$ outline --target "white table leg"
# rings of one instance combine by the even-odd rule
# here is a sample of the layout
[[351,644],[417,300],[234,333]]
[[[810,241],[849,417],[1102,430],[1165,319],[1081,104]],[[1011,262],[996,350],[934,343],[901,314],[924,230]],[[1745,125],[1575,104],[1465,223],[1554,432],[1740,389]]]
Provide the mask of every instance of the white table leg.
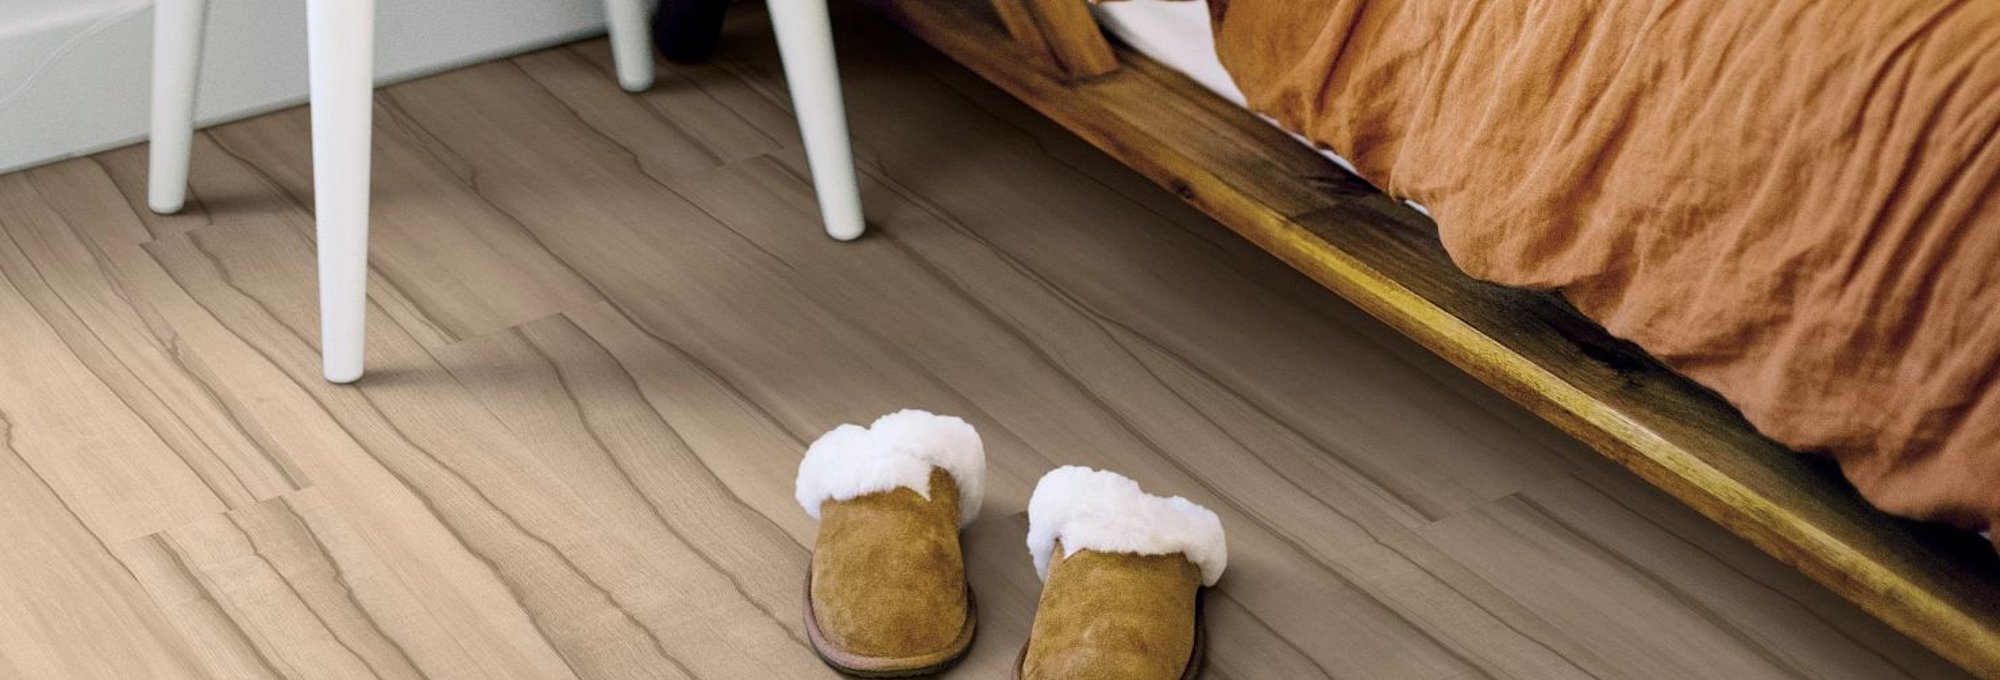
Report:
[[154,212],[165,214],[175,213],[183,208],[186,196],[196,93],[206,0],[158,0],[154,10],[154,37],[152,75],[151,129],[149,147],[148,205]]
[[616,73],[621,87],[628,92],[640,92],[651,88],[655,80],[655,75],[646,0],[604,0],[606,14]]
[[308,0],[308,31],[313,160],[321,314],[321,336],[324,376],[333,383],[348,383],[362,375],[365,325],[371,145],[374,0]]
[[826,0],[768,0],[769,8],[797,118],[799,122],[827,234],[838,240],[851,240],[863,234],[864,226],[837,67]]

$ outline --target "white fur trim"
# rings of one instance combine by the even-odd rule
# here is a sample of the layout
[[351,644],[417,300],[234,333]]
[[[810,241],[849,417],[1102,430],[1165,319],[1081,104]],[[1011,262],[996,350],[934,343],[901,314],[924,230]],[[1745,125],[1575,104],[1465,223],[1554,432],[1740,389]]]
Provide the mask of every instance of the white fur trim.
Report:
[[1184,554],[1203,574],[1205,585],[1214,586],[1227,567],[1227,548],[1223,527],[1215,512],[1178,496],[1167,498],[1145,494],[1136,482],[1116,473],[1069,465],[1047,473],[1039,482],[1029,502],[1029,529],[1027,543],[1040,576],[1046,581],[1054,546],[1059,539],[1067,557],[1082,549],[1108,553],[1133,553],[1145,555]]
[[825,500],[843,501],[869,494],[907,487],[928,499],[932,467],[943,468],[957,482],[961,528],[977,516],[982,503],[986,464],[981,441],[974,428],[961,419],[912,409],[884,415],[867,428],[845,423],[812,442],[799,467],[794,497],[812,518],[820,518],[820,506]]

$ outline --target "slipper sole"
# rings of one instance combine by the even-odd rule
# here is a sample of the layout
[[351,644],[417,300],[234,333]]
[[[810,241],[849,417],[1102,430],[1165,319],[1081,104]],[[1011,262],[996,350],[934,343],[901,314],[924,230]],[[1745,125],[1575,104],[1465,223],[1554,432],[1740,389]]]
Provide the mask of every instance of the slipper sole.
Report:
[[[1205,625],[1203,607],[1203,594],[1198,593],[1195,606],[1194,623],[1195,627],[1192,648],[1189,659],[1180,680],[1194,680],[1199,673],[1203,663],[1205,647]],[[1022,675],[1029,646],[1024,644],[1017,656],[1013,674],[1013,680],[1022,680]]]
[[810,645],[822,661],[835,670],[848,675],[870,678],[901,678],[934,674],[949,669],[963,659],[970,650],[976,629],[976,602],[969,582],[966,587],[966,619],[952,645],[947,651],[904,658],[879,657],[855,654],[839,649],[828,640],[818,625],[813,605],[811,576],[807,575],[805,588],[804,623],[808,634]]

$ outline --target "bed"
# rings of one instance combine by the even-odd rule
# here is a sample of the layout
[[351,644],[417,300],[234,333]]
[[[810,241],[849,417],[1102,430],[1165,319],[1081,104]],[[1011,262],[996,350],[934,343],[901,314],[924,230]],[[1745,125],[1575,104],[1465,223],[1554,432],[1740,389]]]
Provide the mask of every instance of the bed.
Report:
[[[1247,107],[1245,95],[1235,84],[1218,56],[1207,7],[1204,3],[1167,0],[1139,0],[1092,5],[1091,9],[1101,28],[1127,47],[1161,65],[1186,77],[1223,100],[1240,107]],[[1332,150],[1316,149],[1321,155],[1347,172],[1357,172],[1351,162]],[[1288,133],[1301,144],[1311,147],[1313,143],[1296,133]],[[1413,208],[1428,215],[1427,209],[1413,201],[1404,201]],[[1272,125],[1284,129],[1277,121],[1263,118]]]
[[[1245,100],[1188,41],[1200,5],[1110,7],[1102,20],[1121,40],[1108,42],[1088,7],[1078,0],[997,0],[991,4],[926,0],[867,0],[907,29],[1286,262],[1754,544],[1982,677],[2000,678],[2000,569],[1991,544],[1974,533],[1897,519],[1872,507],[1826,458],[1806,456],[1763,435],[1732,402],[1688,377],[1717,375],[1671,351],[1678,372],[1578,310],[1589,309],[1624,337],[1642,336],[1616,317],[1616,306],[1585,296],[1578,305],[1545,289],[1562,285],[1500,286],[1469,276],[1445,244],[1464,223],[1485,221],[1474,199],[1429,191],[1411,166],[1396,167],[1372,140],[1340,137],[1341,112],[1313,111],[1295,83],[1248,85],[1250,104],[1325,145],[1361,150],[1353,163],[1323,154],[1241,106]],[[1444,211],[1445,233],[1420,210],[1354,175],[1356,167],[1391,191]],[[1989,518],[1970,515],[1926,515],[1977,528]],[[1305,3],[1316,8],[1357,3]]]

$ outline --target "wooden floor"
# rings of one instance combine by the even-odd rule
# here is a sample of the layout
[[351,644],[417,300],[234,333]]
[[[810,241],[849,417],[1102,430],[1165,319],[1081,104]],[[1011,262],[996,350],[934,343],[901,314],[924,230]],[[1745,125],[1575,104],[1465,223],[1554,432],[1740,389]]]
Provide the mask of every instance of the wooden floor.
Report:
[[1958,671],[1497,396],[876,17],[846,8],[836,16],[872,234],[851,245],[821,237],[764,16],[743,8],[715,64],[663,67],[659,86],[636,98],[617,90],[602,40],[560,47],[387,88],[377,98],[370,376],[347,388],[317,378],[307,111],[291,109],[199,134],[189,211],[165,218],[144,210],[145,148],[126,148],[0,178],[0,678],[801,678],[830,676],[803,643],[798,600],[815,527],[790,497],[803,445],[825,429],[910,405],[963,415],[981,429],[992,460],[986,514],[965,533],[982,616],[980,641],[955,678],[1002,678],[1029,626],[1038,585],[1024,546],[1026,496],[1040,473],[1065,462],[1107,467],[1217,509],[1231,534],[1232,569],[1210,602],[1210,678],[1950,678]]

